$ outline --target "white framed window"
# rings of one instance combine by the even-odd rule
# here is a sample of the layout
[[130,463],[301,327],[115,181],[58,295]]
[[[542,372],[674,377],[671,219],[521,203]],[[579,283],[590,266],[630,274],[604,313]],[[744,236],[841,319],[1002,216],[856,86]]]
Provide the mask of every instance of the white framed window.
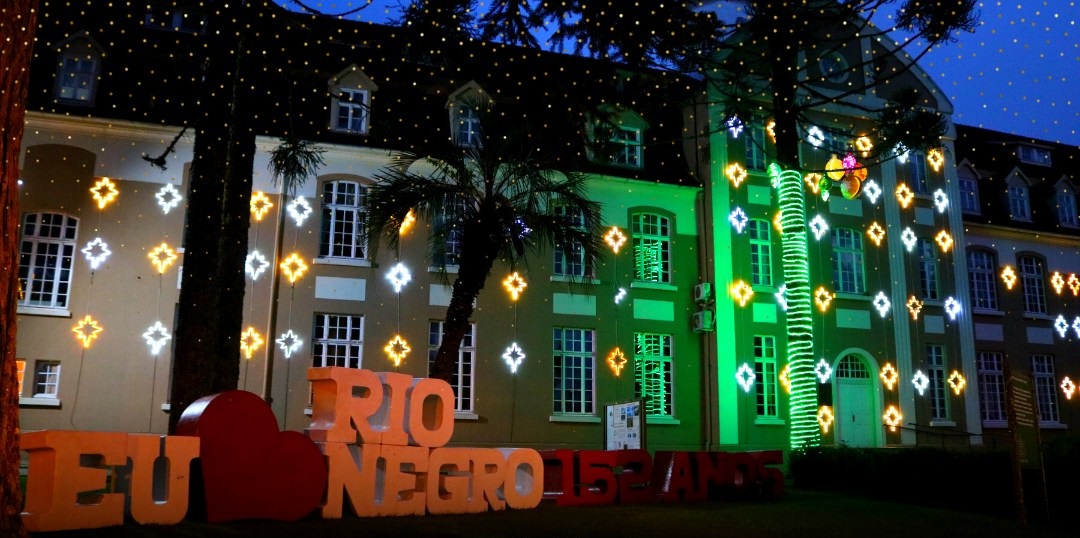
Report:
[[647,417],[674,418],[674,391],[672,341],[672,335],[667,334],[635,332],[635,398],[644,398]]
[[633,213],[632,218],[632,237],[635,267],[634,274],[634,280],[644,282],[662,283],[669,284],[671,280],[671,230],[670,219],[664,216],[652,213]]
[[100,72],[102,55],[98,47],[86,36],[75,38],[67,43],[59,56],[55,83],[54,96],[61,104],[91,106],[95,101],[97,85]]
[[746,147],[745,152],[746,168],[750,170],[765,170],[766,165],[765,160],[765,131],[763,125],[756,121],[747,126],[744,141]]
[[1040,424],[1056,424],[1060,422],[1056,379],[1054,369],[1054,359],[1052,355],[1042,354],[1032,354],[1031,363],[1038,414]]
[[368,133],[368,120],[370,108],[370,92],[364,89],[339,87],[332,103],[333,118],[332,123],[334,130],[351,133],[364,134]]
[[1075,194],[1070,190],[1066,188],[1058,192],[1056,196],[1056,206],[1058,219],[1058,223],[1062,226],[1073,228],[1080,227],[1080,221],[1078,221],[1077,203]]
[[978,187],[977,178],[969,176],[965,172],[958,175],[958,184],[960,196],[960,204],[962,212],[976,214],[980,213]]
[[927,376],[929,380],[927,390],[927,396],[929,400],[932,420],[947,420],[949,416],[949,410],[947,394],[946,367],[943,346],[935,344],[926,345]]
[[968,259],[969,282],[973,309],[992,310],[998,310],[996,287],[996,275],[997,261],[994,253],[984,250],[970,250],[967,255]]
[[61,370],[61,364],[59,361],[39,360],[35,362],[35,375],[33,397],[38,398],[42,398],[59,399],[59,386]]
[[639,168],[642,166],[642,129],[619,126],[613,126],[611,141],[614,146],[612,154],[612,164],[630,167]]
[[360,368],[362,364],[363,324],[363,316],[357,315],[322,313],[316,313],[314,318],[313,355],[313,367],[322,367],[335,366],[353,368]]
[[1027,221],[1031,221],[1031,215],[1028,195],[1028,187],[1020,185],[1009,185],[1007,191],[1011,218],[1014,220]]
[[835,228],[832,232],[834,289],[838,292],[856,294],[865,294],[866,290],[865,283],[862,234],[852,229],[846,228]]
[[1018,155],[1022,163],[1033,164],[1047,167],[1051,166],[1051,154],[1050,149],[1024,145],[1018,147]]
[[576,328],[553,328],[553,413],[558,415],[571,414],[595,415],[595,334],[593,330]]
[[1003,355],[999,352],[982,351],[978,353],[977,358],[978,386],[980,399],[980,408],[981,418],[984,425],[1003,426],[1007,425],[1005,386],[1005,381],[1003,367]]
[[756,410],[758,417],[763,418],[778,419],[777,371],[775,337],[766,335],[754,335],[754,341]]
[[1041,260],[1033,256],[1018,256],[1018,264],[1020,276],[1020,283],[1022,287],[1025,313],[1036,314],[1045,314],[1047,310],[1046,303],[1045,283],[1043,267]]
[[465,200],[448,194],[443,204],[436,214],[433,230],[434,237],[433,244],[433,260],[437,266],[454,270],[458,267],[462,250],[462,242],[463,234],[461,228],[461,221],[464,217],[466,210]]
[[916,247],[918,254],[919,276],[919,281],[922,299],[939,300],[938,287],[937,250],[933,242],[924,238],[918,238]]
[[773,286],[771,249],[772,245],[771,232],[771,223],[762,219],[750,219],[748,225],[748,231],[750,242],[751,282],[755,286]]
[[[465,334],[459,347],[457,367],[451,377],[450,384],[455,394],[455,412],[464,413],[474,413],[475,352],[476,330],[475,323],[471,323],[469,329]],[[440,320],[429,321],[429,358],[428,365],[430,371],[443,340],[445,322]]]
[[928,195],[930,192],[930,184],[926,157],[925,153],[912,151],[907,164],[909,176],[908,184],[911,190],[917,194]]
[[452,107],[453,115],[452,121],[453,129],[453,139],[455,144],[459,146],[481,148],[482,144],[481,118],[479,113],[474,107],[462,102],[458,102]]
[[20,248],[19,282],[22,293],[18,301],[18,306],[54,309],[67,309],[70,297],[74,253],[76,246],[78,223],[77,218],[58,213],[41,212],[24,214],[22,225],[22,236]]
[[324,181],[322,191],[322,216],[319,257],[323,258],[366,259],[366,249],[364,228],[366,215],[367,187],[358,181],[344,180]]
[[[554,253],[553,273],[557,276],[572,277],[580,278],[592,275],[592,268],[588,266],[588,261],[585,254],[584,245],[579,241],[574,241],[569,252],[562,248],[556,247]],[[570,215],[565,206],[556,206],[555,213],[561,217],[568,220],[572,226],[580,230],[584,229],[584,213],[579,210]]]

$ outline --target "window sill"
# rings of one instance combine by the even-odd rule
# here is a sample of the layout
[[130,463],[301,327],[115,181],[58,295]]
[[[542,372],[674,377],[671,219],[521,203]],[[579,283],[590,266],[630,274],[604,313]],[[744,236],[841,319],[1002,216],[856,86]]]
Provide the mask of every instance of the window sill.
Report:
[[1042,429],[1046,429],[1063,430],[1067,429],[1067,425],[1059,422],[1040,422],[1038,426]]
[[318,257],[313,259],[313,264],[320,265],[333,265],[344,266],[367,267],[372,267],[374,266],[370,260],[362,259],[344,258]]
[[645,421],[646,425],[681,425],[681,421],[672,417],[662,417],[646,416]]
[[837,292],[835,295],[835,299],[840,300],[870,301],[871,297],[867,295],[863,294],[859,294],[842,292]]
[[973,314],[980,315],[995,316],[1000,317],[1004,317],[1005,313],[999,310],[983,309],[973,309]]
[[446,274],[458,274],[459,265],[447,265],[443,270],[438,267],[430,266],[426,269],[430,273],[438,273],[444,270]]
[[1023,315],[1024,319],[1036,320],[1047,321],[1053,321],[1057,319],[1046,314],[1034,313],[1029,313],[1025,312]]
[[71,318],[72,316],[70,311],[66,309],[41,307],[23,306],[19,306],[17,309],[17,315],[27,315],[51,317],[56,317]]
[[598,285],[602,282],[598,279],[581,276],[581,277],[554,275],[549,277],[549,282],[561,282],[575,284]]
[[667,291],[676,291],[679,289],[675,286],[670,284],[662,283],[645,282],[635,281],[630,284],[631,288],[660,290]]
[[61,401],[55,398],[41,397],[35,397],[27,398],[19,397],[19,407],[50,407],[57,408],[61,407]]
[[1008,424],[1007,421],[983,421],[981,425],[985,428],[1008,428]]
[[755,425],[774,426],[781,426],[787,423],[782,419],[777,418],[773,417],[757,417],[754,422]]
[[477,413],[471,412],[455,412],[454,417],[455,421],[459,420],[470,421],[478,421],[480,417]]
[[770,285],[752,285],[751,288],[755,293],[760,293],[775,294],[779,289],[775,287]]
[[357,135],[364,136],[368,135],[368,129],[360,130],[356,130],[336,128],[331,128],[332,132],[351,135]]
[[549,422],[558,423],[556,422],[575,423],[600,423],[601,421],[600,417],[593,415],[551,415],[549,418]]
[[160,407],[163,412],[170,413],[171,411],[171,403],[169,402],[164,402],[166,403],[162,403]]
[[951,420],[931,420],[929,425],[932,427],[956,427],[956,422]]

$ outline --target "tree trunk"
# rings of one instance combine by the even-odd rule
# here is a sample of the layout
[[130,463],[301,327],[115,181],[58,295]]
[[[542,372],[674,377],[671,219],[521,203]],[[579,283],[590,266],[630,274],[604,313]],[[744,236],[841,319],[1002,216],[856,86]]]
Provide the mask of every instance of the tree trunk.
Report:
[[185,251],[173,363],[169,431],[173,432],[183,410],[197,398],[236,388],[238,382],[245,282],[243,266],[247,251],[255,139],[250,102],[251,82],[245,80],[246,42],[240,34],[250,8],[242,4],[225,4],[214,20],[221,26],[208,28],[212,53],[206,63],[198,117],[185,223]]
[[0,438],[0,537],[28,537],[20,517],[22,497],[19,481],[19,400],[16,358],[16,330],[17,326],[19,213],[18,204],[19,157],[24,128],[25,106],[36,21],[35,0],[1,0],[0,5],[0,160],[0,207],[3,213],[0,217],[0,322]]

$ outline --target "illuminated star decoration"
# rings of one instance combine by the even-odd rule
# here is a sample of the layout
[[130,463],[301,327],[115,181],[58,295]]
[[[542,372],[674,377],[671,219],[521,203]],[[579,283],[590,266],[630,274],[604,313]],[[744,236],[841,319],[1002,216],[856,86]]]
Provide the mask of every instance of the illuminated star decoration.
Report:
[[401,224],[399,228],[399,235],[404,235],[411,229],[414,224],[416,220],[414,212],[411,208],[403,218]]
[[880,186],[873,180],[869,180],[862,186],[862,191],[867,198],[869,199],[872,205],[876,204],[878,199],[883,192]]
[[244,354],[246,359],[251,359],[256,351],[264,344],[264,340],[258,331],[254,327],[250,326],[241,334],[240,346],[241,350]]
[[616,255],[625,243],[627,238],[618,227],[613,226],[604,237],[605,242],[613,251]]
[[614,297],[615,304],[620,304],[623,299],[627,296],[627,290],[624,288],[618,288],[617,292]]
[[940,171],[940,170],[944,163],[944,157],[940,149],[934,148],[929,150],[926,157],[928,162],[931,166],[935,172]]
[[753,295],[754,293],[752,287],[744,281],[740,280],[734,283],[731,287],[730,290],[732,297],[738,302],[740,307],[744,307]]
[[1079,339],[1080,337],[1080,316],[1077,316],[1073,321],[1071,325],[1071,326]]
[[1067,321],[1064,316],[1059,314],[1055,321],[1053,326],[1059,333],[1060,337],[1065,338],[1067,332],[1069,327],[1069,323]]
[[790,364],[786,364],[779,374],[779,380],[786,393],[790,394],[791,390],[790,371]]
[[164,214],[168,214],[173,209],[179,205],[183,198],[172,184],[167,184],[154,195],[158,204],[162,209]]
[[819,185],[822,178],[822,175],[818,173],[809,173],[804,177],[804,181],[807,185],[811,192],[815,195],[819,194]]
[[75,334],[77,339],[80,340],[84,348],[89,348],[93,342],[99,335],[103,331],[103,327],[99,326],[97,321],[93,319],[90,315],[86,315],[83,319],[76,324],[72,329]]
[[917,320],[924,303],[915,296],[911,296],[906,305],[911,315],[913,320]]
[[935,237],[935,240],[943,252],[949,252],[949,251],[953,245],[953,240],[949,234],[945,230],[941,230]]
[[865,136],[859,136],[855,141],[855,146],[858,151],[862,152],[863,157],[867,156],[869,152],[873,148],[873,144],[869,137]]
[[726,168],[725,173],[726,175],[736,188],[747,178],[747,172],[739,163],[733,163]]
[[814,369],[814,373],[822,384],[827,383],[832,374],[833,370],[826,360],[825,358],[821,358]]
[[914,198],[914,194],[906,184],[901,183],[895,191],[897,199],[903,209],[908,208]]
[[738,138],[744,128],[744,123],[736,116],[731,116],[724,122],[730,132],[733,138]]
[[1014,270],[1011,266],[1006,265],[1002,270],[1000,277],[1008,290],[1011,290],[1015,284],[1017,278],[1016,274]]
[[941,213],[944,213],[948,206],[948,198],[945,192],[941,189],[937,189],[933,194],[933,201],[940,214]]
[[818,148],[822,146],[824,142],[824,133],[818,126],[812,126],[808,129],[806,139],[814,148]]
[[1080,278],[1078,278],[1076,274],[1070,274],[1070,275],[1067,281],[1067,284],[1075,296],[1080,295]]
[[160,321],[156,321],[153,325],[148,328],[142,335],[150,349],[152,355],[157,355],[168,341],[172,338],[169,332]]
[[1062,294],[1065,283],[1065,279],[1060,272],[1055,271],[1052,276],[1050,280],[1052,286],[1057,294],[1060,295]]
[[944,308],[945,312],[950,316],[950,320],[955,320],[957,316],[961,311],[961,307],[960,303],[956,299],[952,297],[948,297],[944,304]]
[[925,391],[929,384],[929,380],[927,376],[920,370],[918,370],[913,377],[912,382],[914,387],[920,395],[924,395]]
[[164,273],[179,257],[174,250],[163,242],[150,252],[148,256],[152,263],[160,274]]
[[1076,388],[1075,384],[1068,376],[1064,377],[1060,386],[1067,400],[1071,400]]
[[[526,356],[521,347],[515,342],[504,350],[502,357],[503,359],[509,367],[512,374],[516,373],[518,368],[522,364],[526,357]],[[623,357],[623,361],[625,364],[625,357]],[[611,360],[609,356],[609,365]],[[619,375],[617,371],[615,375]]]
[[299,350],[302,345],[302,339],[295,334],[293,330],[289,329],[278,337],[275,341],[284,354],[286,359],[290,358],[292,354]]
[[743,231],[748,221],[748,218],[744,211],[737,206],[729,215],[728,219],[732,226],[736,230],[737,234],[741,234]]
[[744,362],[737,371],[736,375],[736,379],[739,385],[743,388],[744,392],[750,392],[756,377],[752,367],[747,363]]
[[93,200],[97,202],[99,209],[103,209],[111,202],[117,198],[119,192],[114,183],[107,177],[101,177],[90,190],[93,194]]
[[406,340],[400,335],[395,335],[383,349],[395,367],[399,367],[407,355],[411,350]]
[[520,275],[518,272],[514,272],[514,273],[506,277],[502,282],[503,287],[506,289],[513,301],[518,300],[523,290],[527,287],[527,283]]
[[906,164],[908,159],[910,156],[910,151],[903,143],[898,143],[896,147],[894,148],[894,152],[897,157],[898,162],[901,164]]
[[881,317],[885,318],[891,307],[891,303],[883,291],[879,291],[872,302],[873,306],[877,309]]
[[817,420],[821,428],[823,433],[827,434],[834,420],[833,412],[829,406],[821,406],[817,414]]
[[298,227],[302,225],[310,215],[312,212],[312,208],[304,196],[299,196],[292,200],[287,206],[287,211],[290,216]]
[[274,205],[266,194],[260,191],[253,193],[250,202],[250,210],[256,221],[261,221],[273,206]]
[[886,363],[879,374],[881,380],[888,390],[893,390],[898,380],[898,373],[891,363]]
[[99,237],[89,242],[81,251],[90,264],[92,270],[96,270],[109,256],[112,253],[107,244]]
[[775,291],[774,296],[775,297],[782,310],[786,312],[788,308],[788,302],[786,296],[787,288],[786,284],[782,284],[776,293]]
[[959,396],[966,385],[966,381],[963,375],[955,369],[948,378],[948,384],[952,389],[955,395]]
[[616,347],[608,354],[606,361],[609,367],[616,377],[620,376],[621,371],[627,363],[627,359],[621,349]]
[[880,246],[882,241],[886,234],[885,230],[876,221],[871,223],[870,227],[868,228],[867,233],[868,237],[873,241],[876,246]]
[[891,429],[889,430],[895,432],[897,427],[901,424],[903,417],[902,415],[895,405],[890,405],[887,409],[883,416],[883,422]]
[[257,280],[260,275],[269,267],[270,263],[259,251],[254,250],[245,258],[245,272],[250,276],[253,281]]
[[834,297],[832,293],[823,286],[820,286],[815,293],[815,302],[819,308],[819,310],[823,313],[827,311],[830,304]]
[[279,266],[292,285],[301,278],[308,268],[308,265],[301,259],[297,253],[291,253]]
[[411,274],[404,264],[399,262],[387,273],[385,278],[391,283],[395,292],[399,294],[406,284],[411,281]]
[[901,234],[901,239],[905,246],[908,252],[912,252],[917,244],[917,238],[915,234],[910,227],[905,227]]
[[813,232],[815,239],[820,241],[821,239],[830,228],[824,218],[819,214],[812,219],[809,224],[809,229]]
[[775,120],[769,120],[765,128],[766,131],[769,135],[771,140],[775,143],[776,138],[775,129],[776,124]]

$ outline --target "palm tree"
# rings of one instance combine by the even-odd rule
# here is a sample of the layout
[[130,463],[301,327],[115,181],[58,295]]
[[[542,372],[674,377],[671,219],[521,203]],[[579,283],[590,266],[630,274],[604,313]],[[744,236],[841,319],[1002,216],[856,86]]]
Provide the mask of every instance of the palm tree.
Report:
[[451,240],[460,246],[455,260],[439,255],[433,256],[434,265],[444,270],[446,265],[456,262],[458,269],[445,319],[443,340],[429,373],[431,377],[450,381],[456,369],[459,345],[468,329],[475,302],[497,259],[513,264],[552,247],[583,254],[588,266],[594,267],[600,250],[601,221],[599,204],[586,198],[587,178],[582,174],[558,169],[553,159],[545,159],[523,148],[528,147],[514,135],[475,141],[475,146],[453,148],[439,156],[399,155],[396,162],[375,175],[377,184],[369,190],[367,226],[368,242],[374,250],[382,237],[392,249],[398,247],[400,225],[409,211],[433,224],[432,252],[444,253],[447,241]]

